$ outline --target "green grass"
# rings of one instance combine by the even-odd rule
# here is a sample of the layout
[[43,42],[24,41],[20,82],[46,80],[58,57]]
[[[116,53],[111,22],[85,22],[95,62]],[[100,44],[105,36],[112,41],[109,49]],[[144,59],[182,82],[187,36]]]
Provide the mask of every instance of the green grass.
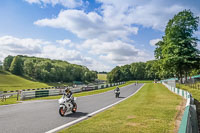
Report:
[[[96,94],[102,93],[108,91],[113,90],[117,87],[115,86],[113,87],[111,87],[103,89],[96,90],[83,92],[78,93],[74,93],[73,96],[76,97],[84,96]],[[54,99],[58,99],[62,96],[60,95],[56,96],[52,96],[44,97],[37,98],[29,99],[26,100],[43,100]],[[118,86],[121,87],[134,83],[133,82],[133,81],[129,81],[124,84]]]
[[175,125],[175,117],[177,113],[176,107],[181,103],[182,99],[180,96],[176,95],[171,92],[161,84],[146,84],[140,91],[130,98],[115,106],[86,120],[79,123],[59,132],[62,133],[118,133],[169,133],[174,133]]
[[0,91],[10,91],[15,90],[28,89],[43,88],[49,87],[50,86],[44,83],[38,82],[37,82],[25,79],[25,78],[18,76],[12,74],[8,72],[1,72],[0,75]]
[[0,105],[4,105],[13,104],[19,103],[19,101],[17,101],[17,96],[15,95],[13,96],[12,96],[7,99],[5,99],[7,100],[2,102],[0,98]]
[[97,74],[99,80],[107,80],[107,74]]
[[176,86],[177,88],[185,90],[192,94],[192,97],[199,101],[200,101],[200,90],[191,88],[191,87],[183,85],[184,84],[176,84]]

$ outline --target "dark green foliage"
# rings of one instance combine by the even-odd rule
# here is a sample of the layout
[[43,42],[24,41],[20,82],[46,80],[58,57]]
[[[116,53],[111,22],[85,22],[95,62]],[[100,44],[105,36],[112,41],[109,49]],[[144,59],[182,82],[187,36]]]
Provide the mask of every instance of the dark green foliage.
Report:
[[163,37],[163,41],[158,42],[156,45],[157,47],[155,51],[155,57],[160,61],[160,65],[162,70],[167,73],[171,73],[171,75],[175,75],[181,79],[182,79],[183,75],[184,74],[185,74],[185,78],[193,69],[197,69],[199,67],[200,57],[200,53],[198,49],[196,48],[198,39],[197,38],[193,36],[194,31],[197,31],[199,19],[199,17],[195,17],[193,13],[189,10],[185,10],[181,12],[180,12],[171,19],[168,23],[165,30],[165,36]]
[[7,56],[4,60],[3,65],[3,69],[7,71],[9,71],[9,69],[14,57],[9,55],[10,56]]
[[115,67],[112,71],[108,73],[107,78],[108,82],[118,82],[122,81],[137,80],[149,80],[160,79],[160,77],[157,65],[157,61],[149,61],[145,63],[143,62],[133,63],[129,65],[125,65],[120,67],[119,66]]
[[145,79],[145,70],[146,64],[142,62],[137,62],[139,63],[132,63],[130,69],[130,71],[133,77],[133,80],[138,80]]
[[[33,57],[21,56],[15,56],[13,60],[9,69],[13,74],[15,74],[30,77],[34,79],[46,82],[69,82],[76,81],[89,82],[94,81],[97,77],[97,73],[93,71],[90,71],[87,67],[79,65],[73,64],[71,64],[65,61],[57,60],[53,60],[42,58]],[[9,57],[6,57],[7,61],[8,60],[7,58]]]
[[0,72],[3,71],[3,67],[1,65],[0,68]]
[[19,56],[15,56],[11,64],[9,69],[11,73],[18,75],[22,75],[23,68],[22,67],[23,63],[21,57]]
[[115,82],[123,81],[123,75],[121,71],[121,67],[117,66],[110,72],[109,72],[107,76],[108,82],[112,83]]

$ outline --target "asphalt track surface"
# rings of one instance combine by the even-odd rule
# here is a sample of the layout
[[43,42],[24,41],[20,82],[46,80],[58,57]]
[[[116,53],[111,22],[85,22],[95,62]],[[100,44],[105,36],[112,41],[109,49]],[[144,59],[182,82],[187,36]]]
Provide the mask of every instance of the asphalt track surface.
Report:
[[76,101],[78,108],[76,113],[70,113],[63,117],[60,116],[58,112],[59,107],[58,100],[47,100],[31,101],[27,101],[23,103],[19,104],[11,105],[6,105],[0,106],[0,133],[42,133],[46,132],[63,125],[66,124],[83,117],[89,114],[105,107],[123,99],[129,96],[137,91],[143,84],[140,84],[136,85],[133,84],[120,88],[120,98],[115,98],[114,91],[110,91],[103,93],[88,96],[78,97]]

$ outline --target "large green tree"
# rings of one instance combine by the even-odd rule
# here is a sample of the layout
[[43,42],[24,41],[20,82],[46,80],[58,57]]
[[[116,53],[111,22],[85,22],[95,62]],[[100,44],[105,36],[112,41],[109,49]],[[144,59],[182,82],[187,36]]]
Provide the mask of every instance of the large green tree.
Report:
[[182,82],[182,78],[185,73],[185,77],[187,77],[188,72],[189,72],[195,68],[197,68],[200,60],[200,53],[198,49],[196,48],[198,39],[192,35],[195,33],[193,32],[198,30],[199,17],[194,16],[194,14],[189,10],[184,10],[175,15],[168,23],[165,30],[165,36],[163,37],[163,41],[157,43],[156,45],[157,47],[155,51],[155,57],[160,60],[161,60],[162,69],[165,71],[170,72],[177,76],[181,79],[181,84]]
[[11,64],[9,69],[11,73],[18,75],[22,75],[22,69],[23,71],[22,66],[22,58],[21,60],[20,56],[15,56]]
[[9,55],[10,56],[8,56],[4,59],[3,68],[4,70],[9,71],[9,69],[14,57]]

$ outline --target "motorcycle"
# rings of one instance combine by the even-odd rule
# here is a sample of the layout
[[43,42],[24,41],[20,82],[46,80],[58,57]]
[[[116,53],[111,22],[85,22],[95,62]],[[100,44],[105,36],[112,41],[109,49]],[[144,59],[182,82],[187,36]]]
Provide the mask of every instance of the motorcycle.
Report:
[[118,97],[119,99],[120,91],[115,90],[115,96],[117,99]]
[[[77,108],[77,104],[75,103],[76,97],[69,98],[68,99],[66,95],[63,95],[58,101],[60,106],[59,107],[59,114],[62,116],[64,116],[66,112],[70,112],[70,111],[74,113],[76,112]],[[71,100],[74,100],[74,106],[71,101]]]

